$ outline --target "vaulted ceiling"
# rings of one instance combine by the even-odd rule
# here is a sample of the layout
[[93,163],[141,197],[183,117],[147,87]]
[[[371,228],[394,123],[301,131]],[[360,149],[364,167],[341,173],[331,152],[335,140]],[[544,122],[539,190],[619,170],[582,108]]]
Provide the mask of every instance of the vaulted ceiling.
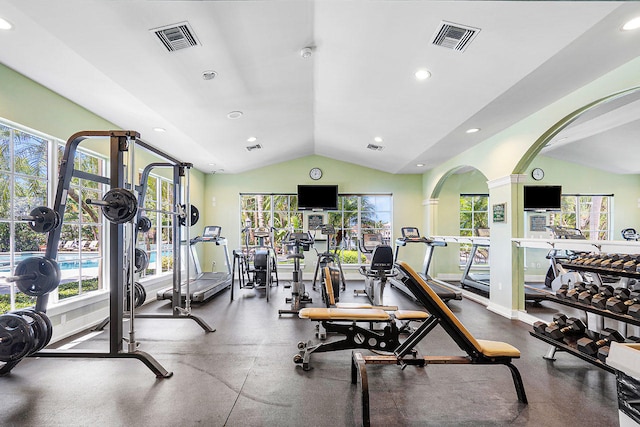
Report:
[[[623,23],[640,14],[639,2],[553,2],[311,0],[251,1],[194,1],[0,0],[0,15],[14,25],[13,30],[0,34],[0,62],[119,126],[139,131],[144,140],[205,172],[236,173],[308,155],[316,154],[393,173],[420,173],[456,155],[589,82],[640,55],[640,31],[622,32]],[[462,50],[457,50],[432,43],[444,21],[476,33]],[[170,52],[153,31],[180,24],[190,30],[197,45]],[[605,153],[583,162],[603,168]],[[413,75],[420,69],[428,70],[432,77],[420,81]],[[609,169],[620,170],[619,159],[611,156]],[[572,158],[571,145],[565,143],[561,156]],[[456,42],[456,31],[445,36],[445,44]],[[640,173],[640,161],[625,172]],[[304,47],[311,47],[309,57],[302,56]],[[478,133],[465,133],[470,128],[480,128]],[[176,34],[165,31],[170,39]],[[592,139],[589,146],[599,147]],[[371,143],[380,150],[367,148]]]

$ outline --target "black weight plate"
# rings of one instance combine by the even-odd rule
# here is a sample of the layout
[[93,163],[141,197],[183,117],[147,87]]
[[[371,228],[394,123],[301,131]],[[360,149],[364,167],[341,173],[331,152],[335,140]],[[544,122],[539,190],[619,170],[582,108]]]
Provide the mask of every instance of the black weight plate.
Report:
[[148,217],[144,216],[143,216],[139,218],[137,225],[138,231],[145,233],[149,231],[150,230],[152,226],[152,222],[151,221]]
[[135,288],[136,295],[135,306],[136,308],[142,306],[146,300],[146,291],[145,289],[140,283],[136,282],[134,286]]
[[[193,205],[191,205],[190,218],[190,222],[189,226],[193,226],[196,225],[199,220],[200,215],[197,207]],[[186,225],[186,222],[185,217],[181,216],[179,218],[179,225],[184,226]],[[186,205],[181,205],[182,209],[186,211]]]
[[48,325],[36,310],[29,309],[24,310],[18,310],[11,313],[21,316],[28,321],[33,331],[34,339],[34,343],[29,354],[35,353],[43,348],[46,344],[46,340],[48,333]]
[[59,218],[56,212],[49,208],[45,206],[35,207],[30,213],[29,216],[36,218],[28,222],[29,227],[36,232],[42,233],[46,233],[56,228],[59,224]]
[[53,333],[53,326],[51,322],[46,313],[32,309],[34,315],[39,316],[46,325],[46,333],[45,338],[40,349],[36,350],[38,351],[46,347],[50,343]]
[[149,264],[149,257],[146,251],[139,248],[135,248],[134,260],[135,268],[135,273],[146,270]]
[[14,272],[15,276],[24,276],[23,278],[16,280],[17,287],[24,293],[30,296],[42,296],[52,291],[59,285],[61,277],[60,268],[55,260],[42,256],[33,256],[18,263]]
[[114,188],[105,193],[102,200],[110,205],[101,207],[103,214],[110,222],[118,224],[127,222],[134,218],[137,212],[137,200],[134,194],[126,189],[118,188]]
[[0,315],[0,361],[5,362],[10,362],[22,359],[30,353],[34,345],[34,336],[33,331],[28,321],[21,316],[9,313]]

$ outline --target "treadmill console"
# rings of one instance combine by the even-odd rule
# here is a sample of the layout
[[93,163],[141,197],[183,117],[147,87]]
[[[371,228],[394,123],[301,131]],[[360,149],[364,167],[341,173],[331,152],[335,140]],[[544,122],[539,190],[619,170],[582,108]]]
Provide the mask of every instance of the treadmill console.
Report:
[[422,239],[420,235],[419,231],[417,227],[403,227],[401,230],[402,234],[402,238],[405,240],[412,241],[421,241]]
[[212,241],[218,239],[220,236],[221,231],[221,227],[219,226],[205,226],[201,240],[204,241]]

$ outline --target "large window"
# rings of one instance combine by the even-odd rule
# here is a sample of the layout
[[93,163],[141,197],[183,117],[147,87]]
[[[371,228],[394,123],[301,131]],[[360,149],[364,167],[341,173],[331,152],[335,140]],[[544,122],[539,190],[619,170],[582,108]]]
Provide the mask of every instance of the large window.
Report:
[[[316,242],[316,248],[320,253],[328,249],[340,252],[342,264],[358,264],[367,262],[369,255],[362,251],[359,242],[363,233],[381,233],[384,243],[391,244],[392,235],[392,195],[339,195],[339,210],[323,213],[326,222],[334,226],[336,234],[331,236],[328,241]],[[282,244],[282,240],[288,231],[304,231],[304,213],[297,211],[297,196],[292,194],[240,194],[241,212],[241,224],[243,228],[274,227],[274,245],[280,262],[284,262],[286,258]],[[248,239],[249,252],[259,243],[250,231],[249,233],[241,236],[243,243]],[[318,239],[328,239],[316,230],[315,234]]]
[[[52,293],[54,303],[57,294],[57,299],[63,299],[99,289],[103,289],[102,276],[103,266],[103,221],[99,206],[86,204],[86,199],[100,200],[104,194],[105,186],[97,182],[73,177],[69,188],[58,248],[58,262],[61,268],[62,280],[57,292]],[[74,164],[74,169],[97,175],[104,176],[106,172],[106,161],[103,157],[79,150],[75,153]],[[61,143],[58,147],[58,160],[62,160],[64,147]]]
[[596,240],[607,240],[611,237],[610,230],[610,213],[613,195],[592,195],[568,194],[562,195],[561,204],[561,213],[551,213],[551,224],[556,225],[579,229],[587,239]]
[[150,174],[148,178],[145,199],[145,208],[157,211],[158,212],[146,211],[142,214],[150,219],[152,226],[149,231],[138,236],[138,247],[146,252],[149,257],[149,266],[143,274],[148,275],[171,271],[173,267],[173,247],[172,220],[178,220],[176,216],[158,211],[171,212],[178,210],[174,202],[173,192],[174,188],[171,180]]
[[[489,228],[488,217],[489,196],[486,194],[461,194],[459,211],[460,213],[460,236],[476,236],[483,233],[479,230],[486,230]],[[489,261],[489,250],[485,247],[479,247],[476,252],[473,261],[473,265],[488,265]],[[460,265],[467,265],[471,251],[471,244],[460,244]]]
[[[50,142],[35,135],[7,126],[0,124],[0,194],[0,276],[10,275],[18,262],[41,251],[45,246],[46,235],[32,231],[25,222],[15,221],[21,217],[27,215],[35,207],[49,205],[49,187],[48,168],[50,156]],[[15,285],[0,279],[0,313],[33,304],[33,300],[22,293],[18,294]]]

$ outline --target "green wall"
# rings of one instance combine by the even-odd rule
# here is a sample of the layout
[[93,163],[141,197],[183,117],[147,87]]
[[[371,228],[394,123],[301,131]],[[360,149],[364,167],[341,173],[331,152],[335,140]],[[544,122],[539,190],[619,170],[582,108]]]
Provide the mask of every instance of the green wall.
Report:
[[[222,225],[222,234],[227,237],[230,250],[240,247],[240,212],[239,193],[296,193],[298,184],[338,184],[340,193],[393,193],[393,206],[394,238],[399,236],[401,226],[422,226],[422,188],[420,175],[395,175],[315,155],[293,160],[239,174],[221,174],[207,175],[205,184],[206,218],[204,225]],[[220,251],[211,245],[207,245],[203,266],[210,266],[213,260],[217,266],[222,266],[223,259]],[[423,248],[403,248],[402,258],[420,267],[422,260]],[[313,166],[323,169],[323,178],[316,182],[309,178],[309,171]],[[307,254],[306,270],[313,272],[313,263]],[[306,273],[305,278],[312,278]]]

